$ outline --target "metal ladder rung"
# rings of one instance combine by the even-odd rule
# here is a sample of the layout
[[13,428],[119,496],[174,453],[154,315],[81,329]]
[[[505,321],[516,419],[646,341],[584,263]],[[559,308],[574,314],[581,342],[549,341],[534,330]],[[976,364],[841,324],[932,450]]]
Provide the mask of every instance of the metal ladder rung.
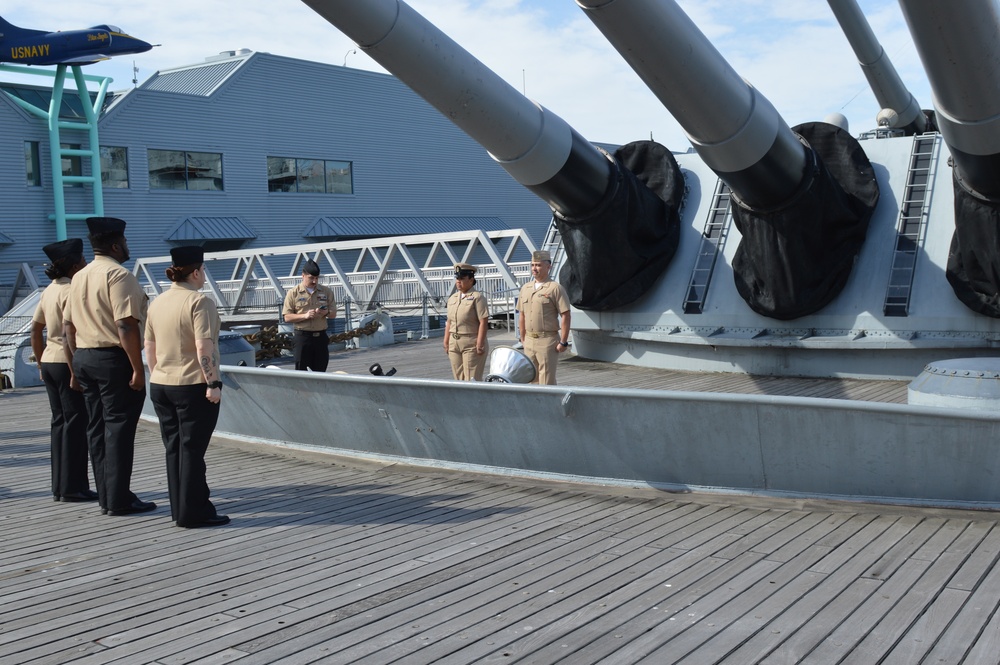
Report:
[[728,186],[720,180],[717,183],[711,206],[709,206],[695,265],[692,271],[682,308],[685,313],[702,313],[705,301],[718,257],[724,247],[732,217],[731,208],[732,202]]
[[[883,308],[885,316],[907,316],[920,242],[926,223],[929,192],[933,183],[939,137],[935,135],[915,137],[912,144],[908,172],[896,227],[897,234]],[[910,209],[918,207],[920,212],[914,214]]]

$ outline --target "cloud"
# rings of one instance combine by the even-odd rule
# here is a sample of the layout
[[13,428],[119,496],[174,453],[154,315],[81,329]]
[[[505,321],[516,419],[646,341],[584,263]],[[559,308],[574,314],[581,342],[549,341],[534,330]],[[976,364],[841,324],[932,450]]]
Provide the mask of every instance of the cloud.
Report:
[[[671,148],[685,150],[688,144],[680,126],[573,1],[567,0],[411,0],[409,4],[519,91],[558,114],[591,141],[620,143],[652,137]],[[74,29],[101,23],[116,24],[132,35],[162,45],[149,52],[88,66],[85,73],[114,77],[113,89],[130,86],[135,65],[140,82],[156,71],[196,63],[222,51],[246,48],[290,57],[378,71],[384,71],[345,36],[302,3],[293,1],[247,0],[231,3],[179,0],[152,2],[48,0],[44,3],[26,3],[4,10],[5,19],[27,28]],[[850,48],[826,3],[791,0],[681,0],[680,5],[738,74],[748,80],[770,100],[790,125],[820,119],[837,110],[850,118],[852,133],[872,128],[878,108]],[[860,3],[882,45],[923,107],[931,106],[929,90],[897,3],[890,0],[866,0]]]

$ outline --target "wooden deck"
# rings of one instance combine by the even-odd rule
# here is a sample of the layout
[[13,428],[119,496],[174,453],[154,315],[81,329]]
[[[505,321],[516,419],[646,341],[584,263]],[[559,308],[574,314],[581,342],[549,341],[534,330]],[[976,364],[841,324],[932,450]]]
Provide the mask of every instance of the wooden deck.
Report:
[[[183,530],[170,523],[161,444],[155,426],[140,425],[133,490],[161,506],[151,514],[123,517],[100,516],[95,504],[53,503],[49,492],[48,405],[42,388],[0,392],[0,528],[0,664],[359,663],[808,663],[1000,663],[1000,514],[812,501],[677,494],[536,482],[352,462],[341,458],[274,450],[217,440],[208,453],[209,479],[218,508],[234,520],[224,528]],[[390,349],[339,356],[331,370],[378,361],[413,376],[419,362],[403,365]]]
[[[567,353],[559,363],[558,380],[563,385],[660,390],[680,390],[700,392],[724,392],[766,395],[792,395],[881,402],[907,403],[907,381],[766,377],[729,373],[699,373],[658,369],[587,360]],[[388,347],[332,353],[329,371],[367,374],[371,363],[378,362],[385,372],[395,366],[400,376],[443,379],[452,379],[452,374],[440,338],[417,342],[407,342]],[[492,331],[490,339],[491,348],[501,345],[510,345],[516,340],[512,332]],[[277,365],[287,365],[290,360],[278,360]]]

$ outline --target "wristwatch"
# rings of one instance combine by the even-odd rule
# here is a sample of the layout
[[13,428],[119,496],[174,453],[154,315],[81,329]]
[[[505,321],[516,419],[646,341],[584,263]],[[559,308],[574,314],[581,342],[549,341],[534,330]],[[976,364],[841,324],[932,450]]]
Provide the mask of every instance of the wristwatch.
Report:
[[565,347],[568,348],[572,345],[570,344],[572,343],[559,341],[557,344]]
[[207,384],[209,389],[216,389],[214,388],[222,389],[224,383],[220,380],[216,380]]

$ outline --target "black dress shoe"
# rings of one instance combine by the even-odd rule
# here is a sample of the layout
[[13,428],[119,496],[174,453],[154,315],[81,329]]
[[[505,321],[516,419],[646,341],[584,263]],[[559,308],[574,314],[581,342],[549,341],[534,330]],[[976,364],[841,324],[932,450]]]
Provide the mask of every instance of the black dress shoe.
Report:
[[178,522],[177,525],[184,528],[200,528],[220,526],[230,523],[230,518],[225,515],[217,515],[219,514],[196,523],[182,523]]
[[98,500],[98,493],[88,489],[80,492],[71,493],[60,496],[56,500],[64,502],[86,502]]
[[130,505],[123,509],[108,509],[107,514],[111,516],[120,516],[148,512],[153,510],[158,506],[153,502],[144,502],[136,498]]

